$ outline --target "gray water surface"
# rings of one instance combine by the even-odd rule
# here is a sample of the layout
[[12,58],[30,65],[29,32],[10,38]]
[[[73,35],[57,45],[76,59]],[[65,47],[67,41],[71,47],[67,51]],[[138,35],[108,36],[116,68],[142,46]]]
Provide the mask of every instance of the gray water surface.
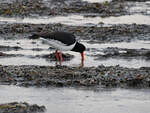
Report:
[[129,6],[130,6],[132,7],[127,7],[126,5],[126,9],[131,13],[133,13],[136,14],[134,13],[138,14],[136,13],[140,14],[141,13],[146,15],[150,15],[150,1],[141,2],[137,2],[131,1],[129,2],[127,2]]
[[84,0],[82,1],[86,1],[90,3],[102,3],[107,2],[111,2],[113,0]]
[[50,17],[46,16],[40,17],[27,17],[23,18],[15,17],[0,17],[0,22],[2,23],[6,22],[11,23],[22,23],[39,24],[44,24],[55,23],[59,23],[68,25],[79,26],[88,26],[99,25],[99,23],[105,23],[103,24],[107,26],[107,25],[124,24],[134,24],[132,23],[141,24],[145,24],[150,25],[150,16],[144,15],[139,14],[127,15],[116,17],[112,16],[104,18],[98,16],[94,17],[84,17],[84,15],[77,15],[73,14],[75,15],[62,16]]
[[148,89],[90,89],[62,88],[25,88],[14,86],[6,86],[0,85],[0,103],[15,102],[13,101],[23,102],[27,102],[31,104],[45,105],[47,109],[47,113],[149,113],[150,111],[149,107],[150,105],[150,90]]

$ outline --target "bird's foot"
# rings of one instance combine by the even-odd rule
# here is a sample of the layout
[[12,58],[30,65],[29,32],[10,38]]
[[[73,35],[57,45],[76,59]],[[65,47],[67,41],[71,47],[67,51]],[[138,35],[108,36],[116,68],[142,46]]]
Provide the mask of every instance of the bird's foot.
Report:
[[84,66],[84,62],[85,61],[81,60],[81,64],[80,64],[79,68],[83,68]]

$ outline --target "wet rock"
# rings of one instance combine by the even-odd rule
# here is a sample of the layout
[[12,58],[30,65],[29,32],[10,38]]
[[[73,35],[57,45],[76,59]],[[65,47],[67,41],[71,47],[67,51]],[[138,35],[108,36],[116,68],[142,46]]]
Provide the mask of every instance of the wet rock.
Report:
[[38,48],[33,48],[32,51],[42,51],[44,49]]
[[33,1],[29,0],[19,0],[21,1],[16,1],[12,3],[1,3],[0,12],[1,15],[12,16],[16,15],[19,16],[23,15],[24,16],[28,15],[28,16],[33,13],[42,14],[42,10],[44,12],[43,10],[48,9],[43,5],[41,0],[31,0]]
[[70,13],[86,13],[84,14],[89,13],[96,13],[103,17],[111,16],[114,15],[112,16],[117,16],[125,14],[125,11],[123,7],[121,9],[120,7],[120,3],[118,2],[112,2],[96,3],[80,2],[82,1],[78,2],[72,3],[68,6],[63,8],[63,12]]
[[19,0],[21,1],[16,1],[8,3],[1,3],[0,6],[0,15],[7,16],[24,16],[41,15],[48,15],[46,16],[53,15],[64,15],[70,13],[98,13],[102,16],[122,15],[125,14],[125,10],[123,5],[120,9],[120,2],[116,1],[118,2],[112,1],[114,2],[96,3],[91,3],[85,2],[81,0],[67,0],[61,1],[57,0],[31,0]]
[[0,53],[0,58],[5,57],[11,57],[22,56],[22,55],[9,54],[8,54],[1,52]]
[[46,110],[45,107],[46,106],[39,106],[35,104],[33,105],[29,105],[28,103],[24,102],[19,102],[21,103],[15,102],[11,102],[13,103],[0,104],[0,113],[35,113],[44,112]]
[[[115,25],[106,27],[90,26],[92,27],[86,26],[71,26],[59,24],[48,24],[43,26],[43,24],[35,24],[37,25],[29,24],[1,24],[0,31],[4,32],[2,33],[4,34],[0,34],[0,37],[6,39],[13,39],[28,38],[34,32],[38,32],[43,31],[47,32],[62,31],[70,32],[76,35],[78,38],[87,40],[96,41],[99,43],[118,42],[130,42],[134,40],[150,40],[150,26],[148,25],[139,25],[135,24],[129,25]],[[18,29],[23,28],[23,32],[19,33],[18,34],[18,30],[16,29],[16,25]],[[38,30],[39,28],[43,30]]]
[[48,87],[52,86],[59,87],[66,87],[71,86],[76,87],[76,86],[80,87],[82,86],[89,87],[93,86],[106,87],[126,87],[124,88],[131,87],[138,87],[142,88],[144,87],[149,88],[150,84],[150,69],[148,68],[141,68],[137,69],[131,68],[125,68],[118,66],[111,66],[107,67],[103,66],[93,67],[86,67],[82,68],[63,66],[56,67],[54,66],[0,66],[0,84],[10,84],[22,86],[27,87],[33,86],[42,87]]
[[[92,13],[96,13],[98,15],[102,17],[115,16],[119,16],[124,15],[135,14],[130,12],[129,13],[129,8],[133,6],[129,4],[128,1],[132,1],[135,2],[140,1],[144,2],[141,0],[113,0],[110,2],[96,3],[92,3],[86,2],[82,0],[62,0],[64,1],[56,0],[19,0],[21,1],[16,0],[12,0],[9,2],[1,2],[0,0],[0,15],[5,16],[9,16],[7,17],[14,16],[19,16],[23,17],[30,16],[51,16],[62,15],[66,15],[76,13],[74,14],[81,13],[87,15]],[[18,29],[18,32],[22,32],[22,29]],[[145,0],[143,1],[147,1],[149,0]],[[134,2],[133,4],[135,4]]]
[[4,46],[0,45],[0,51],[6,51],[17,50],[15,51],[19,50],[23,49],[22,48],[18,46],[12,46],[14,47],[8,46]]
[[2,52],[0,52],[0,56],[6,56],[6,54]]

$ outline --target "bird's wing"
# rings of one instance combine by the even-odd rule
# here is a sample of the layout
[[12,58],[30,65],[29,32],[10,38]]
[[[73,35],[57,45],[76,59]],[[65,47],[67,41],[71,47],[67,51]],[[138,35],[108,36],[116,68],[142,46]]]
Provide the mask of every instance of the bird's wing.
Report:
[[44,37],[45,38],[47,38],[51,40],[55,40],[60,42],[68,46],[72,45],[72,44],[76,43],[76,38],[73,34],[64,32],[55,32],[53,33],[52,33]]

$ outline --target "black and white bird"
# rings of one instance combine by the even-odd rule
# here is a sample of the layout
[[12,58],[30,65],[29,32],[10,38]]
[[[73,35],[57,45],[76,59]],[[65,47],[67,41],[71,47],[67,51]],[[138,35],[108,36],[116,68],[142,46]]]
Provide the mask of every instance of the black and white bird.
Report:
[[86,48],[85,46],[77,41],[75,36],[71,33],[65,32],[54,32],[50,33],[36,33],[29,37],[31,39],[38,39],[38,38],[42,40],[51,46],[55,48],[56,48],[56,52],[55,50],[57,62],[59,62],[59,56],[60,58],[60,62],[61,64],[63,60],[62,55],[62,51],[72,51],[77,52],[81,54],[81,60],[83,64],[84,58],[84,52]]

